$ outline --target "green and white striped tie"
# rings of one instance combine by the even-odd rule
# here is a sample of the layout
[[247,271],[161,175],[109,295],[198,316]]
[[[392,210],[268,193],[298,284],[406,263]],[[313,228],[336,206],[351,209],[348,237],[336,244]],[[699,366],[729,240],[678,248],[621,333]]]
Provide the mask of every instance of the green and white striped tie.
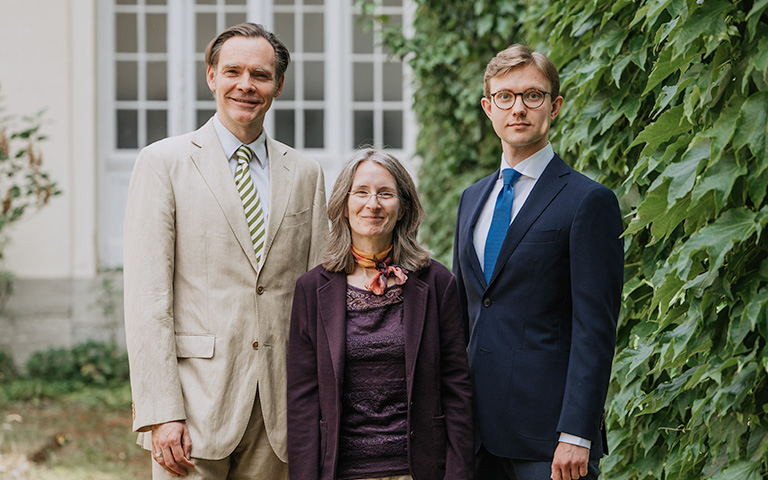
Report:
[[265,227],[264,216],[259,196],[251,177],[249,163],[254,154],[248,146],[242,145],[237,151],[238,164],[236,169],[235,176],[236,185],[245,210],[245,214],[254,248],[257,264],[260,262],[265,240]]

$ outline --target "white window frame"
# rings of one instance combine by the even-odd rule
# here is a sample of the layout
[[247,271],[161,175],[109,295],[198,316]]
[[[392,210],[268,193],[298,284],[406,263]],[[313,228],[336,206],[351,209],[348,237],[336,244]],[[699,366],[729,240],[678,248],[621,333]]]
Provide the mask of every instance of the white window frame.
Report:
[[[192,0],[168,0],[167,6],[157,7],[144,4],[145,0],[137,0],[137,6],[116,5],[116,0],[99,2],[98,21],[99,103],[99,171],[98,246],[100,267],[109,268],[122,266],[122,228],[129,178],[139,149],[116,149],[116,113],[120,106],[141,109],[168,106],[167,132],[170,137],[197,129],[197,109],[215,109],[214,99],[197,100],[197,82],[205,81],[203,74],[196,71],[197,62],[203,61],[203,54],[190,47],[195,45],[196,11],[218,13],[217,32],[225,29],[224,13],[245,8],[247,19],[273,29],[273,14],[287,9],[282,5],[274,5],[271,0],[248,0],[245,6],[228,6],[221,0],[212,5],[199,6]],[[354,0],[324,0],[325,52],[321,54],[300,52],[301,42],[291,51],[292,61],[286,74],[294,77],[297,96],[303,95],[303,61],[324,60],[324,80],[325,92],[323,101],[298,101],[276,99],[271,110],[298,109],[295,126],[295,145],[297,149],[320,162],[325,171],[326,187],[329,192],[342,166],[354,153],[353,68],[351,43],[353,38],[352,21]],[[135,10],[140,13],[160,11],[167,14],[167,54],[144,53],[143,43],[146,37],[141,14],[137,23],[139,48],[137,54],[115,53],[115,13]],[[145,60],[167,60],[167,100],[160,102],[143,100],[133,101],[116,101],[115,62],[121,58],[138,61],[139,99],[146,91]],[[412,94],[409,68],[404,64],[404,89],[401,103],[403,115],[402,148],[389,150],[406,164],[415,178],[418,165],[414,155],[417,131],[414,115],[410,108]],[[303,109],[324,108],[324,129],[323,148],[304,148]],[[377,97],[369,105],[375,113],[375,136],[377,140],[383,137],[381,117],[383,110],[398,106],[379,97],[381,78],[379,63],[387,58],[378,45],[373,56]],[[404,28],[408,29],[415,8],[411,0],[404,0],[404,7],[397,14],[402,15]],[[146,124],[144,115],[139,115],[138,130],[140,148],[146,144]],[[268,134],[275,135],[274,115],[271,111],[264,122]],[[317,11],[316,6],[303,6],[303,10]],[[392,13],[391,6],[380,13]]]

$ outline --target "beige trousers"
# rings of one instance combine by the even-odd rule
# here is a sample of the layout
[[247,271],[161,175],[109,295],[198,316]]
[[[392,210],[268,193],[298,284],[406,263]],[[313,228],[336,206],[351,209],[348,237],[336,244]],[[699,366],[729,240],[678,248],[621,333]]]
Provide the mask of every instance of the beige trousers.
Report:
[[[273,480],[289,480],[288,465],[280,460],[275,454],[268,440],[263,420],[261,405],[257,394],[250,420],[243,437],[240,443],[229,457],[219,460],[206,460],[192,457],[195,468],[189,470],[187,475],[179,478],[187,480],[252,480],[256,479]],[[158,464],[152,460],[152,480],[169,480],[176,478]]]

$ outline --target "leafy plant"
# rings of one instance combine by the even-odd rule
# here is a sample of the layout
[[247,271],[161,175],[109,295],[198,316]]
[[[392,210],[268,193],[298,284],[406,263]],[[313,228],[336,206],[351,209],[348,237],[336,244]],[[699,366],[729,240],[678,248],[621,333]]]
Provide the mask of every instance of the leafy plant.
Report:
[[5,383],[17,379],[19,375],[13,359],[6,351],[0,350],[0,383]]
[[[43,168],[43,160],[38,144],[47,138],[41,133],[43,111],[31,117],[23,117],[19,123],[14,115],[0,115],[0,235],[6,235],[6,228],[21,219],[29,208],[39,208],[47,204],[52,197],[61,193],[56,184]],[[5,108],[0,105],[0,114],[4,113]],[[4,251],[0,248],[0,259]]]
[[89,341],[68,349],[50,349],[46,351],[36,353],[26,362],[26,370],[29,377],[47,380],[58,380],[80,382],[86,384],[105,385],[113,381],[124,381],[128,379],[128,367],[127,354],[113,343],[107,344]]
[[52,197],[61,193],[56,183],[51,180],[48,173],[43,169],[42,157],[38,144],[46,138],[40,131],[42,123],[42,112],[32,117],[23,118],[18,122],[15,116],[4,114],[5,109],[0,102],[0,313],[3,311],[13,288],[14,274],[1,269],[5,248],[8,242],[8,228],[23,217],[30,208],[40,208],[47,204]]
[[607,421],[611,453],[603,462],[605,479],[701,479],[756,480],[768,477],[768,308],[768,201],[768,0],[641,0],[593,1],[415,0],[416,12],[410,37],[390,27],[385,40],[392,50],[410,63],[416,81],[414,108],[421,128],[417,149],[423,160],[419,183],[428,216],[423,237],[442,260],[449,261],[456,207],[461,190],[498,167],[500,144],[479,107],[484,66],[496,52],[517,41],[547,53],[560,68],[565,105],[553,126],[554,149],[576,168],[614,188],[627,215],[625,284]]

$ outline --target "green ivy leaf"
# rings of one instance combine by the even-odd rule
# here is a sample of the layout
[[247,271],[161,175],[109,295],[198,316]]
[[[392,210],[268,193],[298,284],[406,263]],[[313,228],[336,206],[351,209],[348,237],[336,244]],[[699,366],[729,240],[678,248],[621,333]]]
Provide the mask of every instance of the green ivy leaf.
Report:
[[747,145],[757,158],[768,159],[768,92],[759,92],[747,98],[741,107],[738,119],[737,118],[733,139],[734,145],[737,149]]

